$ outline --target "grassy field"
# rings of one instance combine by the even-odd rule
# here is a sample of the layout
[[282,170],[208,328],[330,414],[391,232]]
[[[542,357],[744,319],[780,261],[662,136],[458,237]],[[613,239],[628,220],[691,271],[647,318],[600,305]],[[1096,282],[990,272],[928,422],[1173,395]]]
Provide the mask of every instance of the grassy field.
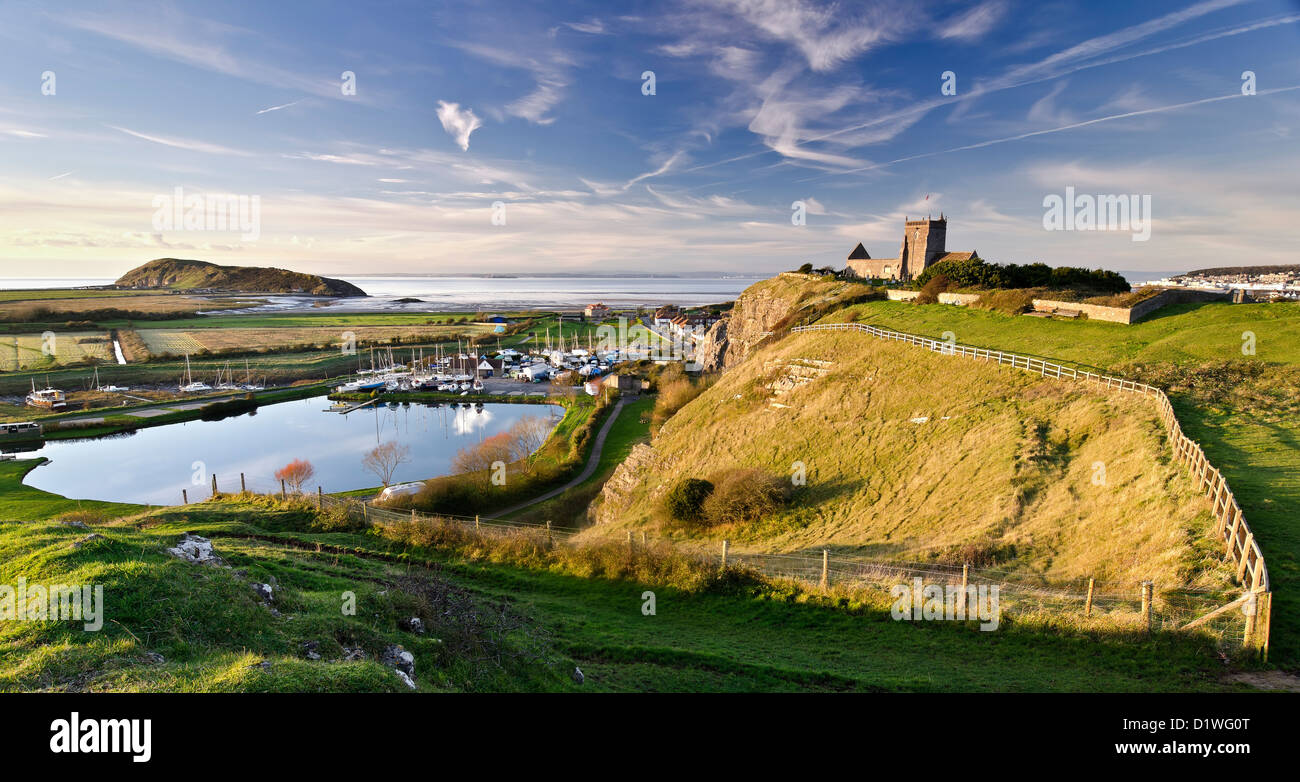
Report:
[[[264,328],[226,328],[184,329],[156,328],[136,330],[150,355],[157,357],[191,355],[206,351],[213,353],[248,350],[250,346],[268,350],[307,346],[327,349],[331,346],[342,348],[346,331],[333,328],[272,327]],[[346,330],[356,345],[383,343],[398,339],[409,343],[413,340],[438,342],[463,336],[490,333],[491,324],[472,324],[450,325],[360,326]]]
[[[1221,664],[1194,638],[1111,639],[1071,633],[1041,635],[1010,627],[983,634],[959,622],[892,622],[885,611],[840,606],[771,585],[744,583],[700,590],[619,578],[585,577],[554,567],[528,567],[399,546],[373,534],[345,531],[304,508],[262,501],[234,500],[147,511],[134,507],[71,503],[17,484],[23,465],[0,464],[0,583],[97,584],[104,586],[104,629],[86,633],[76,621],[6,622],[0,625],[0,691],[407,691],[393,672],[374,660],[387,644],[400,644],[415,657],[415,682],[421,691],[1218,691],[1243,689],[1224,678]],[[187,530],[210,538],[229,569],[188,564],[164,553]],[[253,582],[275,583],[273,603],[262,605],[252,589]],[[403,617],[424,617],[430,632],[420,635],[401,629]],[[656,613],[647,617],[640,609],[645,589],[656,592]],[[364,649],[366,660],[341,662],[344,647]],[[355,615],[340,611],[346,592],[356,595]],[[587,683],[578,686],[568,677],[575,664],[583,669]],[[322,660],[307,660],[305,644],[313,644]],[[81,530],[59,522],[76,520],[89,526]]]
[[39,334],[0,334],[0,372],[11,372],[23,370],[36,370],[83,362],[89,359],[111,364],[114,360],[111,340],[105,331],[55,331],[53,341],[49,343]]
[[[118,313],[117,318],[127,313],[138,313],[140,317],[165,317],[196,314],[200,311],[241,308],[255,305],[259,300],[244,298],[203,298],[192,296],[161,294],[82,296],[53,296],[29,298],[26,291],[5,291],[12,296],[0,300],[0,320],[26,321],[31,320],[78,320],[88,316],[103,317],[103,313]],[[69,293],[88,293],[73,291]],[[116,294],[124,292],[106,292]]]
[[[667,422],[654,442],[660,463],[644,467],[633,490],[608,509],[611,517],[592,532],[618,536],[626,525],[691,539],[731,539],[739,550],[788,552],[813,549],[904,561],[976,562],[1051,583],[1079,582],[1091,576],[1122,591],[1147,578],[1168,586],[1222,586],[1228,582],[1224,567],[1215,565],[1208,501],[1197,495],[1189,478],[1170,462],[1155,408],[1134,395],[1106,394],[986,364],[933,354],[848,333],[792,335],[732,369]],[[759,467],[786,481],[799,463],[805,467],[807,485],[796,489],[790,505],[752,522],[678,528],[661,524],[657,497],[686,477],[710,479],[734,467]],[[801,372],[810,381],[774,398],[769,386],[782,388]],[[1100,462],[1105,479],[1096,483]]]
[[52,289],[12,289],[0,290],[0,302],[27,301],[42,301],[66,299],[105,298],[136,297],[152,295],[144,291],[122,290],[104,290],[86,289],[54,288]]
[[1102,368],[1114,368],[1136,362],[1222,361],[1242,358],[1243,332],[1255,334],[1256,359],[1271,363],[1300,364],[1300,303],[1230,304],[1226,303],[1178,304],[1163,308],[1151,317],[1132,325],[1085,320],[1070,321],[1006,315],[994,312],[947,305],[917,305],[901,302],[875,301],[855,305],[825,318],[829,322],[856,321],[939,339],[949,331],[960,344],[983,346]]

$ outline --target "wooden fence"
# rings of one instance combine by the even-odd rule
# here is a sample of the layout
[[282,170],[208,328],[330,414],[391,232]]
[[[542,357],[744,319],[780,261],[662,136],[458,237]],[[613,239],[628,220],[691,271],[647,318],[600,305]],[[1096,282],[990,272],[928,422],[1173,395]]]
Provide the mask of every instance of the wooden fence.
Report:
[[1254,610],[1247,613],[1245,644],[1257,647],[1266,656],[1268,646],[1271,608],[1271,591],[1268,572],[1261,549],[1222,473],[1210,463],[1201,446],[1185,435],[1167,395],[1159,388],[1129,379],[1096,373],[1037,358],[1002,351],[959,344],[954,341],[939,340],[858,323],[806,325],[793,328],[792,332],[857,331],[877,338],[910,344],[938,353],[994,362],[1053,378],[1076,380],[1104,388],[1140,394],[1154,399],[1167,432],[1175,458],[1189,469],[1200,490],[1212,500],[1215,523],[1214,535],[1223,544],[1228,561],[1234,565],[1236,580],[1248,590],[1244,600],[1254,603]]

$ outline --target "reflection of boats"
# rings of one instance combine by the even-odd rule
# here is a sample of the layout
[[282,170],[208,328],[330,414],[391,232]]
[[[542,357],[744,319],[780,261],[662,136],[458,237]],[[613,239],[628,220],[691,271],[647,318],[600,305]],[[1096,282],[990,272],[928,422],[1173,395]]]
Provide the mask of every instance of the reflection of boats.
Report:
[[186,369],[186,382],[179,386],[179,391],[183,393],[198,393],[212,390],[211,386],[201,382],[193,381],[187,353],[185,357]]
[[47,387],[40,390],[36,389],[33,378],[32,383],[32,391],[26,396],[26,405],[54,410],[66,408],[66,396],[63,391],[50,387],[47,380]]

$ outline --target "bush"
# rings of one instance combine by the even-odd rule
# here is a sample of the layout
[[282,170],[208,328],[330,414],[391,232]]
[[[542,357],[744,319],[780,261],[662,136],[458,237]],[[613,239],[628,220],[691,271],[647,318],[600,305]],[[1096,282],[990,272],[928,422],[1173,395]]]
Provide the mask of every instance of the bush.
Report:
[[922,288],[918,297],[914,300],[916,304],[930,304],[937,303],[939,294],[948,291],[952,286],[951,280],[946,276],[942,274],[936,274],[926,281]]
[[712,524],[735,523],[756,521],[777,511],[789,501],[791,485],[780,477],[760,468],[737,468],[715,477],[714,489],[701,506],[706,519]]
[[1041,262],[1023,265],[989,263],[977,257],[971,259],[942,261],[927,267],[916,279],[916,283],[924,287],[933,277],[941,275],[947,277],[955,288],[997,289],[1042,287],[1058,289],[1067,288],[1080,288],[1105,293],[1121,293],[1130,291],[1129,283],[1119,273],[1101,269],[1092,270],[1076,267],[1051,267]]
[[680,376],[672,379],[663,379],[659,381],[658,392],[652,416],[651,434],[656,433],[671,416],[702,393],[706,389],[706,384],[702,382],[698,383],[684,376]]
[[665,497],[664,508],[670,517],[677,521],[696,522],[704,520],[703,505],[715,489],[710,481],[694,478],[685,478],[677,483]]

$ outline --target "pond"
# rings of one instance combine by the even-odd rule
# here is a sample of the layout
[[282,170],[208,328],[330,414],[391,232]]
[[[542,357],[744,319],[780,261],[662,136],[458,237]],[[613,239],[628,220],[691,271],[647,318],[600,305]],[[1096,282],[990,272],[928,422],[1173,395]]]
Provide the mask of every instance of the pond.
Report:
[[192,421],[141,429],[132,433],[98,438],[47,441],[39,450],[22,454],[22,458],[44,456],[51,461],[29,472],[25,484],[71,498],[154,504],[179,504],[183,488],[192,502],[210,495],[212,474],[217,475],[219,491],[239,491],[240,472],[244,473],[249,491],[280,491],[274,472],[296,458],[310,461],[316,472],[304,489],[314,492],[318,484],[327,493],[378,486],[381,480],[362,466],[362,456],[379,444],[394,441],[409,448],[409,460],[397,467],[392,483],[421,480],[450,473],[453,456],[462,448],[504,431],[525,416],[541,416],[555,425],[563,415],[563,407],[549,404],[427,404],[375,405],[345,414],[325,410],[329,402],[323,397],[266,405],[251,413],[216,421]]

